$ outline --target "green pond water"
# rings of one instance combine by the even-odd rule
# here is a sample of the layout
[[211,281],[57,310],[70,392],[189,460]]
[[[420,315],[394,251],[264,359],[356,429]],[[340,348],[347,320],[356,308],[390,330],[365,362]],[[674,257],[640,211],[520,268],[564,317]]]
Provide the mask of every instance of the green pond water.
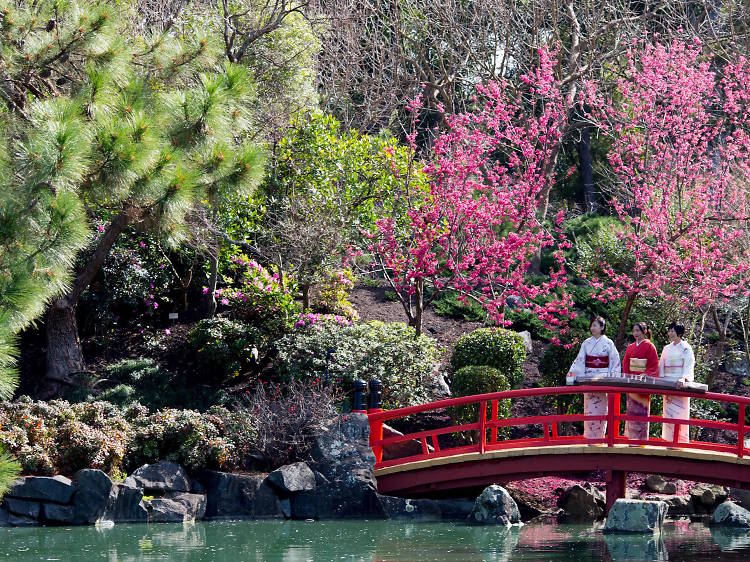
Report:
[[275,522],[246,521],[185,524],[119,525],[109,528],[82,527],[64,528],[0,528],[0,560],[27,561],[90,561],[105,560],[110,562],[161,561],[286,561],[455,561],[559,560],[581,562],[597,560],[683,560],[687,561],[730,560],[750,560],[750,533],[721,532],[698,523],[677,522],[668,524],[660,537],[603,535],[599,526],[532,524],[514,529],[469,527],[459,523],[413,523],[386,521]]

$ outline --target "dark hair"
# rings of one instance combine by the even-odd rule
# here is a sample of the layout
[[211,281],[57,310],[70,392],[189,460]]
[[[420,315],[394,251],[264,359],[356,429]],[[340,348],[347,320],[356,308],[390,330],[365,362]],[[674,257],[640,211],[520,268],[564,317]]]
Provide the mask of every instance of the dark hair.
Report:
[[602,332],[603,333],[604,333],[606,326],[606,320],[601,316],[597,316],[593,318],[590,320],[589,329],[593,323],[597,322],[601,328]]
[[673,329],[678,336],[681,337],[683,336],[685,332],[685,328],[683,324],[675,322],[673,322],[669,324],[668,329]]
[[636,322],[633,327],[638,327],[640,331],[644,334],[645,338],[650,340],[652,338],[652,334],[650,329],[646,323],[644,322]]

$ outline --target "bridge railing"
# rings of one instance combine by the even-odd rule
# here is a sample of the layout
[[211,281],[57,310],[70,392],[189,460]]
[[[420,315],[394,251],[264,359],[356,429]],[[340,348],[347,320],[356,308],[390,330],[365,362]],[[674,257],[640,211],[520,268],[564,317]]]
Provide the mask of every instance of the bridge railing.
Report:
[[[750,398],[709,392],[701,393],[667,389],[657,389],[643,387],[587,386],[574,386],[523,389],[446,399],[426,404],[390,410],[381,410],[377,401],[368,410],[370,429],[370,444],[376,457],[376,469],[411,462],[466,453],[478,453],[513,448],[584,444],[613,447],[617,445],[643,445],[715,451],[743,457],[747,451],[744,442],[745,436],[750,430],[745,424],[745,414],[750,402]],[[737,407],[737,422],[705,419],[681,419],[655,415],[633,416],[621,412],[621,396],[628,393],[687,397],[693,399],[712,401]],[[584,393],[607,394],[608,410],[606,415],[554,414],[502,418],[502,401],[565,395],[578,395]],[[402,435],[384,435],[383,427],[387,422],[421,414],[443,411],[451,412],[473,405],[477,408],[477,419],[466,423],[456,423],[454,416],[450,425],[417,431]],[[620,424],[627,421],[674,424],[673,440],[669,441],[656,437],[645,440],[631,439],[622,433]],[[580,434],[561,431],[561,425],[588,421],[607,421],[606,435],[597,439],[589,439]],[[723,441],[691,440],[687,442],[679,441],[680,427],[685,425],[716,430],[724,435]],[[539,426],[541,434],[513,439],[505,428]],[[727,442],[726,432],[737,433],[736,441]],[[384,461],[384,450],[389,453]]]

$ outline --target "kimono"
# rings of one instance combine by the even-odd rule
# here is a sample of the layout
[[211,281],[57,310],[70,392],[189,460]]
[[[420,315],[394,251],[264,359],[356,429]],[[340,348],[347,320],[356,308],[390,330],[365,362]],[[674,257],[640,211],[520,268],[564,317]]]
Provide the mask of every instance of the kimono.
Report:
[[[685,382],[694,380],[695,357],[691,346],[686,342],[682,340],[677,343],[670,343],[663,348],[659,365],[660,377],[667,379]],[[690,419],[690,397],[664,396],[664,417],[680,419]],[[674,441],[674,424],[666,424],[662,425],[662,438],[670,442]],[[689,442],[689,425],[680,425],[679,429],[678,442]]]
[[[619,354],[613,342],[606,336],[602,335],[597,338],[592,336],[583,342],[578,355],[569,369],[569,373],[575,376],[586,374],[605,376],[619,376],[620,366]],[[608,410],[607,403],[607,395],[603,393],[584,393],[584,415],[606,415]],[[607,421],[584,421],[584,437],[591,439],[602,439],[606,434]]]
[[[622,371],[624,375],[644,375],[654,377],[659,377],[659,359],[656,348],[650,340],[644,339],[640,343],[634,342],[627,347],[623,362]],[[650,412],[650,394],[627,394],[627,415],[649,416]],[[649,422],[627,421],[625,425],[626,436],[630,439],[647,440],[649,435]]]

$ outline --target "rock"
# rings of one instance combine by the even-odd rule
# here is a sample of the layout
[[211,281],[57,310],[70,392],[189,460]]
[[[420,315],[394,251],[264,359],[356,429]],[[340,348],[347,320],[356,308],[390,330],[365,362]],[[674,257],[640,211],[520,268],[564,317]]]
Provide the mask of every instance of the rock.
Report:
[[498,524],[508,526],[521,522],[520,512],[515,502],[505,488],[497,485],[491,485],[483,490],[475,502],[472,510],[467,519],[468,523],[472,525],[496,525]]
[[117,523],[132,522],[145,522],[148,518],[148,512],[142,500],[143,496],[143,491],[139,488],[123,484],[115,484],[112,489],[105,512],[102,516],[102,519]]
[[63,476],[58,475],[53,477],[30,476],[17,479],[6,494],[6,497],[13,497],[48,502],[64,504],[69,503],[75,491],[74,487],[71,480]]
[[292,499],[292,517],[296,519],[376,518],[381,519],[389,517],[377,493],[373,470],[374,470],[375,458],[369,445],[369,425],[366,414],[348,414],[331,422],[315,439],[311,451],[310,467],[316,472],[316,490],[296,493]]
[[207,491],[206,517],[215,519],[228,518],[280,518],[284,517],[280,500],[273,487],[268,483],[264,474],[233,474],[214,471],[204,471],[201,475],[201,481]]
[[633,533],[651,533],[660,532],[668,510],[667,504],[662,501],[655,501],[628,499],[617,499],[613,505],[607,517],[603,532],[608,533],[620,532]]
[[159,494],[181,492],[189,492],[191,488],[190,485],[190,480],[184,469],[179,465],[175,463],[167,461],[159,461],[158,463],[152,464],[147,464],[137,469],[126,481],[144,490],[146,494]]
[[[413,439],[389,445],[383,448],[383,460],[389,460],[422,454],[422,446],[420,440]],[[383,426],[383,437],[386,438],[399,436],[403,436],[403,433],[385,424]],[[428,444],[428,451],[432,451],[433,447]]]
[[291,507],[291,501],[288,497],[280,500],[280,505],[283,516],[288,519],[292,518]]
[[739,488],[730,488],[729,494],[729,498],[737,504],[746,509],[750,509],[750,490],[746,490]]
[[664,488],[667,482],[663,476],[655,474],[651,474],[646,479],[646,485],[649,490],[656,493],[664,493]]
[[182,522],[203,519],[206,511],[206,496],[201,494],[183,493],[175,493],[167,497],[154,498],[145,504],[149,515],[149,522]]
[[41,506],[42,505],[38,502],[31,501],[8,497],[3,500],[2,505],[7,511],[13,514],[35,519],[39,518]]
[[690,496],[667,495],[660,498],[652,498],[666,502],[668,507],[668,515],[673,518],[678,517],[686,517],[690,515]]
[[517,334],[522,337],[524,341],[524,344],[526,349],[527,355],[531,355],[533,352],[533,342],[532,337],[529,331],[522,331]]
[[306,462],[298,462],[283,466],[275,470],[268,475],[268,481],[284,494],[289,494],[297,492],[314,490],[316,485],[315,475]]
[[744,353],[739,351],[732,351],[727,354],[724,364],[724,370],[730,374],[739,377],[750,377],[750,365]]
[[558,502],[558,506],[563,509],[564,513],[562,518],[568,521],[594,521],[600,519],[605,516],[606,499],[603,493],[593,486],[585,487],[575,484],[564,491]]
[[474,504],[474,500],[468,499],[442,499],[436,500],[439,504],[442,518],[444,520],[461,521],[465,521],[472,511]]
[[380,499],[388,515],[391,519],[402,520],[429,521],[438,521],[442,519],[442,513],[438,501],[426,499],[410,499],[388,496],[380,496]]
[[76,492],[73,498],[74,524],[94,524],[103,514],[107,506],[112,488],[112,481],[103,471],[94,469],[81,469],[74,475],[73,480],[76,487]]
[[41,518],[45,523],[61,525],[73,523],[74,517],[74,509],[72,505],[44,504],[42,506]]
[[438,376],[437,381],[437,387],[442,395],[446,397],[451,396],[451,392],[450,387],[446,379],[445,374],[441,372]]
[[8,525],[15,527],[30,527],[39,525],[39,521],[35,519],[18,515],[12,514],[8,514]]
[[718,506],[711,517],[711,525],[719,525],[738,528],[750,528],[750,511],[730,501],[725,501]]
[[726,500],[729,493],[728,489],[720,485],[704,484],[700,484],[690,489],[690,495],[694,504],[699,504],[708,508],[710,508]]

